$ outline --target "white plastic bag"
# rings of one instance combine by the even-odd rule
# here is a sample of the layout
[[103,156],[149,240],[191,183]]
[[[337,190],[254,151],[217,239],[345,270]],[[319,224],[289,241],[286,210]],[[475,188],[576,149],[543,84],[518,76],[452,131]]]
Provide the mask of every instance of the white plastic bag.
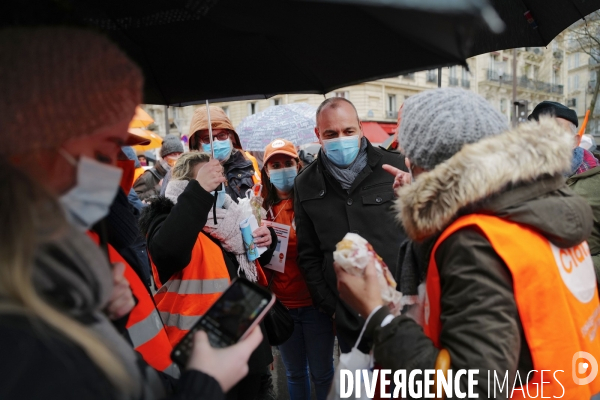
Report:
[[[358,348],[367,325],[366,322],[354,346],[351,351],[340,355],[338,365],[335,371],[333,382],[328,395],[327,400],[337,400],[343,398],[347,398],[364,400],[373,399],[367,395],[367,386],[375,393],[375,383],[372,378],[373,372],[374,359],[372,353],[366,354],[360,351]],[[345,379],[345,387],[342,387],[342,371],[348,371],[352,376],[352,378]],[[352,394],[348,397],[348,388],[350,379],[353,385],[349,388]],[[365,374],[368,381],[365,386]],[[357,387],[361,393],[357,396]],[[359,375],[355,372],[359,370]],[[348,372],[344,373],[348,376]],[[345,396],[341,397],[343,393]]]

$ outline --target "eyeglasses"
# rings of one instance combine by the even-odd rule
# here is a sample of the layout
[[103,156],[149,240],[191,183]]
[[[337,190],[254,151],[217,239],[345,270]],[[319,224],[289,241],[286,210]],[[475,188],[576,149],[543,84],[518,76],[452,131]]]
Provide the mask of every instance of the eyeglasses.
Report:
[[[228,139],[229,137],[229,132],[221,132],[217,134],[213,134],[213,139],[220,141],[224,141]],[[201,143],[205,144],[209,144],[210,142],[210,135],[203,137],[200,138]]]

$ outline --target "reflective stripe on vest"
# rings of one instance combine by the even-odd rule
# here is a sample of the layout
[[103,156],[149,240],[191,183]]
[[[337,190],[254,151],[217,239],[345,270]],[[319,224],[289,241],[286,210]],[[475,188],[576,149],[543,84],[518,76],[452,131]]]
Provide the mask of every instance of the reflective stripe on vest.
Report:
[[[423,310],[423,328],[427,336],[440,348],[440,338],[443,328],[441,320],[441,291],[440,278],[435,258],[436,250],[443,241],[457,231],[467,227],[474,227],[481,231],[512,274],[514,294],[520,319],[532,358],[534,371],[528,383],[513,392],[513,398],[527,398],[527,393],[534,395],[541,386],[541,370],[553,371],[544,375],[544,396],[573,399],[594,399],[600,392],[600,375],[588,383],[578,372],[580,352],[586,352],[600,360],[600,335],[596,335],[600,322],[600,304],[596,287],[595,276],[588,245],[584,242],[570,249],[560,249],[551,243],[543,236],[532,229],[494,216],[473,214],[460,218],[448,227],[438,239],[431,254],[426,281],[426,295]],[[503,376],[507,371],[496,371]],[[475,364],[467,368],[478,368]],[[528,378],[521,376],[521,382]]]
[[151,262],[154,276],[159,289],[154,298],[161,318],[165,326],[165,330],[170,341],[173,346],[178,343],[194,324],[220,296],[230,283],[229,274],[223,257],[223,253],[220,247],[204,234],[200,232],[193,249],[190,263],[183,269],[174,275],[162,285],[159,280],[157,267]]
[[229,285],[229,278],[222,278],[220,279],[209,279],[205,280],[193,279],[188,280],[174,279],[169,280],[166,284],[161,287],[157,293],[167,293],[165,292],[183,294],[207,294],[222,293]]
[[178,314],[163,312],[161,314],[162,321],[164,321],[165,325],[169,327],[174,327],[180,330],[190,330],[199,319],[201,315],[193,316],[189,316]]
[[[161,319],[153,300],[148,290],[137,274],[113,247],[109,245],[109,258],[111,263],[119,262],[125,264],[125,270],[124,274],[136,299],[137,303],[130,313],[127,321],[126,328],[135,350],[140,354],[149,365],[155,369],[177,378],[181,375],[179,369],[171,360],[170,355],[172,347]],[[97,243],[99,243],[98,235],[90,232],[89,236]]]

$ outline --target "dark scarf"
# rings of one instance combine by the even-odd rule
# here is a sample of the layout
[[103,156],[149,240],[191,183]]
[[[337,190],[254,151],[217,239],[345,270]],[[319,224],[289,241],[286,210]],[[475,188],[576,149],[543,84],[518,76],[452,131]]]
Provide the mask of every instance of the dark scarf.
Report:
[[344,190],[349,190],[358,175],[367,165],[367,141],[364,136],[361,140],[361,146],[356,158],[349,166],[342,168],[337,166],[327,158],[326,154],[322,149],[320,153],[322,161],[324,166],[341,185]]

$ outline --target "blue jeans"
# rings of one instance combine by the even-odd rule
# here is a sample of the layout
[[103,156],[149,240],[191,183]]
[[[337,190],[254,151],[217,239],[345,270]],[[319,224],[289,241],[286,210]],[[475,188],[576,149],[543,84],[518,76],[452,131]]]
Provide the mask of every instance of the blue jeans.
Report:
[[289,309],[295,325],[293,335],[279,348],[286,370],[290,400],[310,400],[311,394],[310,382],[308,373],[310,369],[310,374],[315,387],[316,396],[318,400],[325,400],[334,376],[333,355],[334,336],[333,331],[333,322],[329,316],[317,310],[313,306]]

